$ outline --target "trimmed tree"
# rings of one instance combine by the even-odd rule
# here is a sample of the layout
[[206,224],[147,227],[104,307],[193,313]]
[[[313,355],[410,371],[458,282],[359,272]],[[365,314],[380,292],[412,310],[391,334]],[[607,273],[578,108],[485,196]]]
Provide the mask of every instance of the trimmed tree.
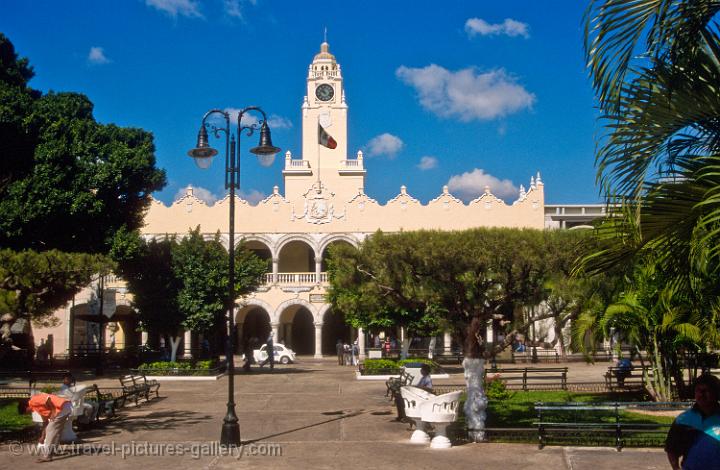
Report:
[[[227,310],[228,274],[228,253],[220,242],[220,235],[216,234],[212,239],[206,240],[197,227],[179,241],[174,237],[167,237],[161,240],[152,239],[147,242],[135,233],[125,233],[116,245],[113,254],[118,261],[120,274],[128,281],[128,287],[133,296],[133,304],[138,311],[144,330],[164,336],[171,347],[171,360],[176,360],[177,350],[184,330],[206,333],[219,330],[218,326],[223,324],[224,315]],[[235,291],[238,297],[245,296],[256,289],[268,267],[266,262],[258,258],[248,250],[241,248],[235,250]]]
[[[465,377],[469,389],[465,409],[471,439],[484,440],[485,411],[487,404],[483,384],[484,361],[509,346],[517,333],[526,332],[532,321],[525,321],[523,313],[526,307],[541,303],[545,291],[543,287],[554,267],[547,255],[556,251],[547,249],[549,245],[565,244],[572,252],[579,235],[566,232],[548,232],[508,229],[478,229],[458,232],[421,231],[392,234],[377,233],[367,239],[358,249],[341,245],[332,251],[329,266],[330,289],[329,297],[334,307],[343,312],[354,326],[389,325],[400,324],[431,335],[447,327],[463,345]],[[488,323],[500,319],[508,320],[510,325],[502,342],[487,345],[481,333]],[[548,318],[551,314],[534,316],[533,321]]]

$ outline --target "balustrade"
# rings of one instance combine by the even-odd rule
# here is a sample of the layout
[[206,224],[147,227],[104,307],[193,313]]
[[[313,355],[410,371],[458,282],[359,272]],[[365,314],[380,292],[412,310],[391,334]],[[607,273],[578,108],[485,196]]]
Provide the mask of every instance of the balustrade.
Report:
[[[274,275],[273,273],[265,273],[263,276],[263,283],[267,285],[270,284],[286,285],[290,286],[309,285],[317,283],[318,276],[313,272],[299,272],[297,273],[278,273]],[[327,283],[327,273],[324,272],[319,274],[319,283]]]

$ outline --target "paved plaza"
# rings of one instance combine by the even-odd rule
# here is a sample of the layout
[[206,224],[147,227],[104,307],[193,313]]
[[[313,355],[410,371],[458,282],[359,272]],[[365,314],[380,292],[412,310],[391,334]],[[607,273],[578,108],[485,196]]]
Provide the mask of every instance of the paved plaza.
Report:
[[[302,358],[299,364],[278,367],[271,373],[266,369],[236,376],[236,401],[244,447],[233,455],[222,455],[217,445],[227,394],[227,378],[211,382],[164,382],[160,390],[162,398],[134,407],[125,407],[117,418],[81,434],[84,446],[78,448],[75,455],[66,454],[49,463],[37,464],[26,446],[2,445],[0,452],[0,468],[26,468],[32,466],[81,469],[124,468],[194,469],[199,468],[310,468],[314,469],[397,468],[427,469],[454,468],[556,470],[665,469],[670,468],[661,449],[626,449],[621,452],[608,448],[547,447],[542,450],[531,444],[464,444],[443,451],[410,444],[408,426],[394,421],[394,409],[384,394],[385,383],[358,381],[354,379],[354,368],[337,366],[333,360]],[[592,366],[571,363],[570,379],[580,381],[601,377],[608,363]],[[462,375],[458,373],[438,383],[462,383]],[[98,384],[116,387],[117,380],[103,379]]]

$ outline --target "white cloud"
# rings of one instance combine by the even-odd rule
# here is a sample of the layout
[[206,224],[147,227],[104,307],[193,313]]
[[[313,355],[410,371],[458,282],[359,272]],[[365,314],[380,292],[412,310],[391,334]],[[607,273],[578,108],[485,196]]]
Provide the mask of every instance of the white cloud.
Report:
[[244,16],[243,12],[245,4],[257,5],[257,0],[223,0],[224,11],[228,16],[244,20]]
[[398,137],[388,133],[384,133],[371,139],[366,145],[368,157],[384,155],[391,159],[395,157],[400,150],[404,147],[403,141]]
[[252,205],[256,205],[268,196],[263,193],[254,189],[247,192],[240,189],[239,197],[247,201]]
[[417,166],[419,169],[424,171],[436,168],[438,165],[438,161],[436,157],[430,156],[422,156],[419,163]]
[[[193,195],[197,198],[205,202],[208,206],[214,204],[219,198],[209,190],[201,187],[192,187]],[[174,200],[177,200],[183,197],[187,194],[187,188],[180,188],[175,195]]]
[[[285,129],[292,128],[292,122],[287,118],[273,114],[268,116],[268,125],[271,130],[276,129]],[[245,126],[259,125],[259,117],[255,114],[247,113],[243,115],[241,124]],[[226,108],[224,111],[230,114],[231,123],[236,123],[238,115],[241,110],[237,108]]]
[[518,188],[508,179],[501,180],[494,176],[485,172],[481,169],[475,168],[470,172],[466,172],[460,175],[455,175],[450,178],[447,184],[449,191],[464,200],[471,200],[481,195],[484,191],[486,186],[489,186],[492,193],[496,196],[502,199],[509,198],[515,198],[518,194]]
[[292,122],[287,118],[272,114],[268,118],[268,125],[272,129],[288,129],[293,127]]
[[469,37],[473,37],[477,35],[485,36],[492,35],[498,35],[503,34],[512,37],[521,36],[525,38],[529,38],[529,25],[510,18],[505,19],[502,23],[495,24],[491,24],[480,18],[469,18],[465,24],[465,30]]
[[101,47],[94,46],[90,48],[90,50],[87,59],[89,63],[96,64],[106,64],[111,62],[106,56],[103,48]]
[[174,18],[178,16],[185,16],[191,18],[203,18],[203,16],[199,9],[199,2],[196,0],[145,0],[146,5],[152,7],[165,13]]
[[511,75],[501,68],[482,73],[472,67],[453,72],[434,64],[421,68],[409,68],[401,65],[396,71],[397,77],[417,91],[421,106],[441,117],[456,117],[465,122],[473,120],[490,120],[526,109],[531,108],[536,99],[535,95],[529,92]]

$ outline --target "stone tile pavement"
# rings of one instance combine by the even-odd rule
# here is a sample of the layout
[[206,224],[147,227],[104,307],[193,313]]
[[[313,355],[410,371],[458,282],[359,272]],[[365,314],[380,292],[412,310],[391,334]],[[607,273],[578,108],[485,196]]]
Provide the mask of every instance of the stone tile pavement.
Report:
[[[161,399],[123,410],[119,417],[100,427],[82,433],[82,445],[49,463],[36,464],[30,446],[0,445],[0,468],[25,468],[38,466],[50,468],[94,469],[98,468],[211,469],[262,467],[268,469],[311,468],[315,469],[398,468],[426,469],[449,468],[565,470],[667,469],[669,466],[661,449],[625,449],[621,453],[609,448],[548,447],[539,451],[535,445],[490,443],[461,445],[443,451],[409,444],[407,425],[395,422],[392,405],[384,396],[384,382],[362,382],[354,380],[354,369],[335,365],[331,359],[317,360],[302,358],[299,364],[278,367],[271,373],[266,369],[237,375],[235,399],[244,446],[230,455],[223,455],[217,444],[227,396],[227,377],[215,382],[165,382],[161,388]],[[597,365],[571,364],[570,380],[576,376],[585,381],[602,376],[607,363]],[[445,383],[462,383],[462,374],[453,374]],[[97,383],[115,386],[118,380],[104,379]]]

